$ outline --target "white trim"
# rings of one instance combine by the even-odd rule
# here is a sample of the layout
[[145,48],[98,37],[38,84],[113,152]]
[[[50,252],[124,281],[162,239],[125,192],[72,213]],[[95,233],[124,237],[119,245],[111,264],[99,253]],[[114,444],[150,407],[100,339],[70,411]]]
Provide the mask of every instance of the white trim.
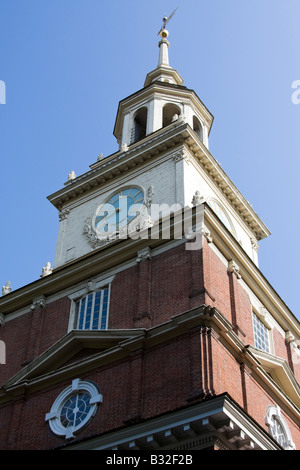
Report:
[[114,275],[107,278],[96,281],[89,281],[86,286],[74,292],[68,296],[71,301],[70,313],[69,318],[68,328],[68,332],[75,329],[76,303],[78,301],[89,294],[100,290],[108,286],[108,299],[107,312],[106,329],[108,324],[110,301],[111,288],[111,284],[115,276]]
[[[222,440],[228,449],[235,448],[249,450],[277,450],[279,446],[273,439],[232,402],[225,397],[217,397],[211,400],[151,419],[138,424],[93,438],[84,442],[78,442],[68,448],[72,450],[145,450],[172,449],[177,451],[186,450],[191,451],[201,441],[204,449],[208,444],[208,439],[210,435]],[[229,437],[233,432],[237,437],[237,444],[234,437]]]
[[[207,199],[207,203],[221,221],[233,236],[237,239],[237,234],[234,223],[233,223],[232,219],[233,217],[229,215],[228,211],[220,200],[213,196],[212,196]],[[226,222],[219,216],[214,207],[215,206],[216,206],[221,210],[223,211]]]
[[[78,300],[83,296],[87,294],[88,292],[97,290],[102,288],[106,285],[111,284],[115,277],[115,274],[108,277],[104,277],[97,280],[92,280],[87,282],[83,288],[83,286],[78,289],[70,294],[68,296],[69,299],[74,301]],[[91,290],[89,290],[88,286],[89,282],[93,283],[94,284]]]
[[261,366],[255,370],[258,372],[263,371],[269,383],[269,387],[271,385],[270,381],[273,382],[277,389],[276,392],[278,399],[282,400],[284,397],[288,397],[291,402],[295,404],[294,409],[299,417],[299,409],[296,404],[300,402],[300,387],[291,369],[288,364],[284,359],[257,349],[249,345],[248,350],[255,358]]
[[[49,413],[46,414],[45,421],[48,421],[50,428],[54,434],[67,439],[74,437],[81,430],[88,425],[98,409],[98,404],[103,402],[103,396],[100,394],[97,386],[91,382],[74,379],[71,385],[61,392],[54,402]],[[76,426],[64,427],[61,422],[60,418],[63,407],[67,400],[76,392],[80,392],[81,391],[85,391],[89,393],[91,397],[89,402],[90,408],[88,414],[81,423]]]
[[[258,349],[270,354],[274,353],[274,346],[273,339],[272,328],[268,322],[266,321],[265,316],[260,313],[262,312],[256,311],[258,310],[252,308],[252,325],[254,342],[253,346]],[[259,348],[256,345],[256,341],[254,327],[254,314],[257,318],[259,322],[260,321],[265,328],[267,332],[268,342],[269,348],[268,350]]]
[[293,443],[291,434],[288,426],[284,418],[281,413],[281,411],[278,405],[274,406],[269,406],[266,413],[265,422],[269,429],[269,432],[273,437],[276,441],[275,437],[272,433],[272,427],[274,418],[277,419],[281,426],[285,435],[285,440],[286,442],[283,447],[286,450],[295,450],[296,448],[294,443]]

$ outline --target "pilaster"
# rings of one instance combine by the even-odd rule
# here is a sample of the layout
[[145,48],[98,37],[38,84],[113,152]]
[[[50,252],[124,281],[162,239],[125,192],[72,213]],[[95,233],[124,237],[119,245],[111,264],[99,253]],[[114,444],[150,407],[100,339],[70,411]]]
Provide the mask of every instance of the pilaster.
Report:
[[229,288],[230,292],[231,314],[231,320],[235,333],[242,339],[244,339],[246,335],[242,328],[243,321],[242,316],[242,305],[241,307],[239,288],[238,282],[241,278],[240,270],[237,264],[232,260],[230,260],[228,266]]
[[139,272],[138,277],[138,296],[137,307],[138,311],[136,316],[134,318],[134,328],[144,328],[149,329],[151,326],[151,308],[150,304],[151,286],[151,250],[147,248],[138,252],[138,256],[136,261],[138,264],[138,268]]
[[17,397],[13,400],[13,404],[10,412],[11,414],[10,420],[9,422],[9,426],[5,434],[7,437],[5,449],[19,450],[20,433],[23,428],[22,422],[26,400],[26,396],[24,392],[23,396]]
[[131,354],[130,371],[130,379],[128,382],[128,391],[127,389],[128,396],[127,419],[123,422],[127,425],[131,425],[141,420],[142,407],[143,379],[143,367],[144,353],[143,349],[140,349]]
[[46,306],[46,299],[43,295],[33,300],[31,307],[31,319],[28,338],[26,355],[25,365],[39,355],[40,336],[43,329],[43,324],[44,310]]
[[215,395],[213,384],[213,371],[212,348],[212,332],[211,328],[200,326],[191,331],[189,344],[190,348],[189,352],[190,356],[191,392],[187,400],[189,403],[193,402],[197,402]]

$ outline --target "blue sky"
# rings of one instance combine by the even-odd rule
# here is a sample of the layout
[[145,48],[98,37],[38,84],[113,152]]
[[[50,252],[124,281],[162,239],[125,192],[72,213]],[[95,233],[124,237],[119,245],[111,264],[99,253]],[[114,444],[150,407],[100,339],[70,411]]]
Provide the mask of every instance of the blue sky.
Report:
[[299,40],[300,0],[209,0],[154,0],[150,2],[133,0],[0,0],[0,79],[6,83],[6,105],[0,105],[0,151],[1,161],[0,184],[1,210],[0,255],[0,287],[10,280],[14,290],[38,279],[46,262],[53,261],[58,227],[58,213],[46,197],[61,188],[72,169],[78,175],[86,172],[101,152],[105,157],[118,150],[113,131],[118,102],[143,87],[145,75],[156,67],[158,58],[158,33],[163,17],[179,7],[168,26],[170,46],[170,63],[183,77],[185,86],[194,90],[215,117],[210,137],[211,152],[272,233],[270,237],[260,243],[259,258],[261,271],[296,316],[300,319],[300,255],[299,244],[300,106],[292,103],[292,83],[300,78]]

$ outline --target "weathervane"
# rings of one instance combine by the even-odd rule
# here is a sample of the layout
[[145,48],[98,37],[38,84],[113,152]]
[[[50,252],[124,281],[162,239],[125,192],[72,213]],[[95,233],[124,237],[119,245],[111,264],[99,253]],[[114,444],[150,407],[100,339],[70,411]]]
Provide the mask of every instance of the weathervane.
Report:
[[165,30],[166,25],[170,20],[173,16],[178,8],[178,6],[171,14],[169,17],[163,17],[162,22],[163,20],[163,25],[159,31],[157,35],[162,35]]

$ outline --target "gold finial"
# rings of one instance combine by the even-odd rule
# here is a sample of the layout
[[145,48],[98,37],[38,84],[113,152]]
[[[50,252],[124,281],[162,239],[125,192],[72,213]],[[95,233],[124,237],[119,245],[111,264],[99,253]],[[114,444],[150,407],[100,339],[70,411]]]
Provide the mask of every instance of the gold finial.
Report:
[[167,38],[169,34],[169,32],[165,29],[163,29],[165,28],[161,29],[160,34],[161,37],[163,38]]

